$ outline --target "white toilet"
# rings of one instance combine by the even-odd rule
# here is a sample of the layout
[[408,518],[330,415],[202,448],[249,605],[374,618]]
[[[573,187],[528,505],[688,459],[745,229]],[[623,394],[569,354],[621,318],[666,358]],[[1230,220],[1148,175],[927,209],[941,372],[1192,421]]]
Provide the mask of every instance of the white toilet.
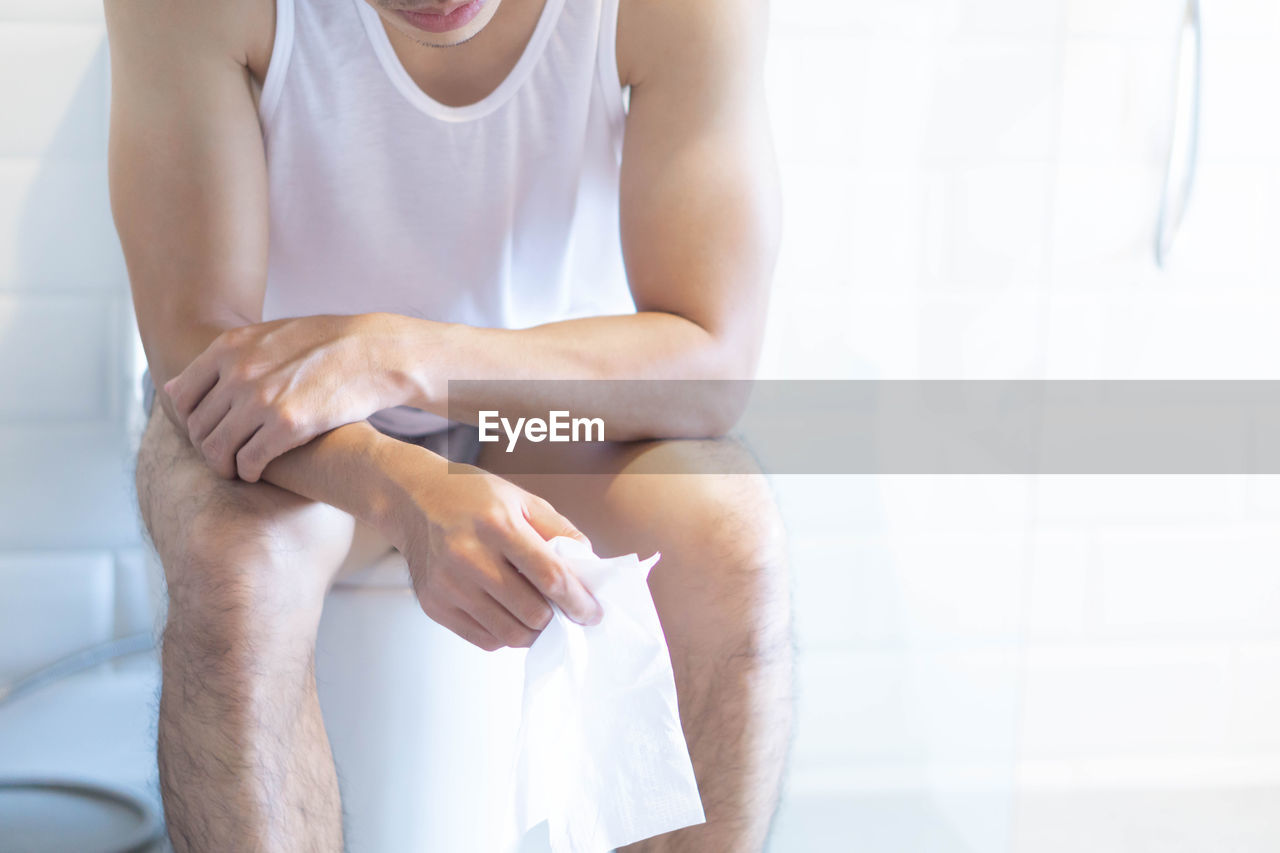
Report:
[[317,643],[316,671],[320,700],[339,775],[349,853],[501,853],[503,831],[512,809],[510,784],[519,720],[525,650],[510,649],[485,653],[427,618],[411,589],[406,561],[395,551],[337,582],[327,598]]

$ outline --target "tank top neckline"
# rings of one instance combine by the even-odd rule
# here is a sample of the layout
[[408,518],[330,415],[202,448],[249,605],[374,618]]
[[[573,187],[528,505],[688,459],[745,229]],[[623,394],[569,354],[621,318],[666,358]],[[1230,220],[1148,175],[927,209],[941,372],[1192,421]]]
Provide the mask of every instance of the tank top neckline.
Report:
[[546,0],[534,30],[514,67],[495,89],[478,101],[460,106],[446,105],[429,96],[413,79],[403,65],[390,42],[380,15],[364,0],[352,0],[362,21],[367,35],[380,64],[391,82],[412,105],[432,117],[446,121],[459,122],[477,119],[492,113],[509,100],[526,80],[541,56],[562,10],[565,0]]

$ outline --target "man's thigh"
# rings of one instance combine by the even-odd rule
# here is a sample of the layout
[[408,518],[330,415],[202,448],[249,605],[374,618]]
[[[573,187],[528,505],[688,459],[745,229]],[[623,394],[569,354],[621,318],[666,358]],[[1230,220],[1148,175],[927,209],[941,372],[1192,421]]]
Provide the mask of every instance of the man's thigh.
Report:
[[292,561],[308,567],[301,576],[323,590],[342,571],[371,561],[391,548],[379,533],[340,509],[305,498],[265,482],[253,483],[223,479],[213,472],[157,405],[152,410],[138,453],[136,478],[139,506],[145,526],[171,584],[197,565],[205,568],[225,556],[228,560],[250,552],[289,554]]
[[723,558],[743,562],[777,558],[782,548],[782,525],[770,490],[749,452],[734,440],[656,441],[621,444],[524,444],[508,455],[504,445],[485,444],[476,465],[492,470],[545,499],[587,535],[600,555],[677,549],[672,558],[683,557],[687,553],[709,559]]

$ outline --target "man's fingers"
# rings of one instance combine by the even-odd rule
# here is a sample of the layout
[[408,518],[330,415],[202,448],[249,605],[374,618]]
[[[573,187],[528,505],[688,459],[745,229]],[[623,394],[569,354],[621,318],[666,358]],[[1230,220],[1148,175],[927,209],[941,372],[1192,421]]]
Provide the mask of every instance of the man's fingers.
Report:
[[534,631],[542,631],[554,616],[546,600],[525,576],[512,565],[504,560],[502,567],[492,574],[487,574],[482,581],[482,585],[486,592],[525,626]]
[[590,548],[591,544],[588,538],[563,516],[556,511],[549,502],[536,496],[532,496],[526,503],[525,517],[544,540],[549,540],[561,535],[578,540]]
[[299,441],[288,433],[268,423],[259,428],[236,454],[236,466],[239,478],[247,482],[257,482],[268,465],[277,458],[306,442]]
[[437,615],[427,614],[436,622],[468,642],[485,651],[493,651],[502,648],[504,644],[464,611],[458,608],[445,608]]
[[226,417],[231,410],[231,401],[225,393],[220,393],[218,389],[214,389],[203,397],[199,404],[184,417],[189,438],[193,445],[197,447],[205,440]]
[[240,450],[250,438],[259,428],[260,424],[246,424],[232,414],[223,418],[214,429],[198,446],[208,465],[221,476],[227,479],[235,479],[237,475],[237,457]]
[[591,625],[598,624],[603,614],[598,603],[581,582],[555,553],[544,538],[531,526],[516,533],[516,537],[507,556],[516,567],[547,599],[556,604],[571,618],[580,624]]
[[526,626],[505,607],[485,591],[477,589],[474,596],[467,601],[464,608],[475,621],[505,646],[518,647],[529,647],[538,636],[538,631]]
[[266,466],[280,454],[272,452],[273,442],[266,424],[257,429],[249,439],[237,452],[235,458],[235,466],[238,477],[245,482],[254,483],[259,480]]
[[177,413],[185,421],[218,382],[219,374],[216,363],[207,348],[178,375],[164,384],[163,390],[170,398]]

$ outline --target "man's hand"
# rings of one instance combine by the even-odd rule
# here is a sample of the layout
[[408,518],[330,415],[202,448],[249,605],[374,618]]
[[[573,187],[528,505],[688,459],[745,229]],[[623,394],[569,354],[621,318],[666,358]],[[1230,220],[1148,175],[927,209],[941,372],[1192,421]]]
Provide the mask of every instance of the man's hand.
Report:
[[336,427],[362,420],[380,409],[403,402],[401,374],[395,363],[395,333],[388,315],[370,314],[350,316],[317,316],[281,320],[238,327],[222,333],[178,375],[163,386],[176,414],[184,421],[191,441],[213,470],[223,477],[255,482],[273,459]]
[[408,561],[416,595],[427,616],[487,652],[506,646],[529,647],[552,618],[549,600],[580,624],[597,624],[602,615],[599,604],[547,543],[556,536],[569,536],[587,543],[586,537],[544,500],[499,477],[474,469],[468,473],[444,473],[413,477],[398,503],[393,541]]

